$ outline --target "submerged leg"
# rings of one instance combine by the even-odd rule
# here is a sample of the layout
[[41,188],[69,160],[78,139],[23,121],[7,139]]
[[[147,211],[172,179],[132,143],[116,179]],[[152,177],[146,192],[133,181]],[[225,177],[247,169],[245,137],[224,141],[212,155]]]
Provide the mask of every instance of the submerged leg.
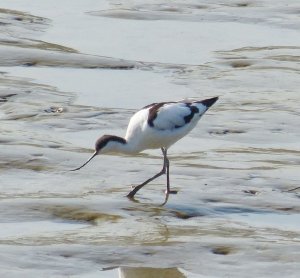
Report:
[[166,162],[166,166],[167,182],[167,188],[166,192],[165,192],[167,196],[166,201],[167,199],[169,194],[177,194],[177,191],[175,190],[170,190],[170,185],[169,170],[169,159],[167,157],[167,150],[164,150],[163,153],[164,153],[164,157]]
[[166,155],[167,151],[165,150],[167,149],[161,148],[162,151],[164,156],[164,162],[162,170],[158,173],[141,184],[134,187],[132,191],[126,196],[132,199],[136,193],[145,185],[152,181],[153,180],[166,173],[166,169],[169,167],[167,165],[169,164],[168,159]]

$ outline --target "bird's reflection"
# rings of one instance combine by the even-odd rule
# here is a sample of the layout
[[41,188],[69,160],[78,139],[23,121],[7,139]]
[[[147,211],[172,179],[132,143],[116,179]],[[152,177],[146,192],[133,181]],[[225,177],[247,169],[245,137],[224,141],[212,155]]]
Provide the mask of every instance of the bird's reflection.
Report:
[[186,276],[177,268],[162,268],[142,267],[119,267],[119,278],[185,278]]

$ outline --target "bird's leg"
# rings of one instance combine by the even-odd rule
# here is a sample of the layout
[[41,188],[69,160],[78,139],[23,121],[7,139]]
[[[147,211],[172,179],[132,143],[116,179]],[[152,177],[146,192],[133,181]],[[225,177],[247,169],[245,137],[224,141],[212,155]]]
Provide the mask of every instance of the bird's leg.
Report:
[[166,156],[166,150],[163,148],[160,149],[162,150],[164,157],[164,162],[162,170],[158,173],[141,184],[134,187],[132,191],[131,190],[127,196],[129,198],[134,198],[135,194],[145,185],[152,181],[153,180],[166,173],[167,166],[168,162],[168,160]]
[[166,167],[167,183],[167,188],[166,192],[165,192],[167,196],[166,201],[167,199],[169,194],[177,194],[177,191],[175,190],[170,190],[170,186],[169,169],[169,164],[170,166],[169,159],[167,157],[167,150],[165,149],[161,149],[163,150],[165,165],[166,163]]

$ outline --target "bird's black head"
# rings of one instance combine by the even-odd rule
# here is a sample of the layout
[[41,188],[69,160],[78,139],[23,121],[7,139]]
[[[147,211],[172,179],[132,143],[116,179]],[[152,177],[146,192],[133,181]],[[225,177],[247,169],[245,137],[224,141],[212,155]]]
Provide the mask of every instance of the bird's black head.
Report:
[[[93,155],[82,165],[79,167],[72,170],[70,171],[76,171],[82,168],[87,164],[97,155],[101,153],[104,153],[117,151],[118,147],[119,144],[126,144],[126,140],[123,138],[117,136],[111,135],[104,135],[98,139],[95,144],[95,151]],[[114,144],[117,142],[118,144]]]
[[109,144],[112,143],[116,142],[118,143],[125,144],[126,142],[127,141],[123,138],[113,135],[103,135],[96,141],[95,146],[95,150],[97,154],[101,152],[106,152],[113,151],[113,144]]

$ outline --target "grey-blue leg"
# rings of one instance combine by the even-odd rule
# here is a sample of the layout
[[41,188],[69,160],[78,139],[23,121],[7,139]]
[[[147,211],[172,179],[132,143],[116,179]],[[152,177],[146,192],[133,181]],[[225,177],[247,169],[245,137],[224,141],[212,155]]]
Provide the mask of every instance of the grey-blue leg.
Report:
[[135,194],[145,185],[157,178],[164,174],[167,174],[167,187],[166,194],[175,194],[178,192],[176,191],[171,191],[170,188],[169,169],[169,160],[167,157],[167,149],[163,148],[161,148],[164,158],[164,162],[162,170],[158,173],[141,184],[134,187],[132,191],[131,190],[127,196],[129,198],[134,198]]

